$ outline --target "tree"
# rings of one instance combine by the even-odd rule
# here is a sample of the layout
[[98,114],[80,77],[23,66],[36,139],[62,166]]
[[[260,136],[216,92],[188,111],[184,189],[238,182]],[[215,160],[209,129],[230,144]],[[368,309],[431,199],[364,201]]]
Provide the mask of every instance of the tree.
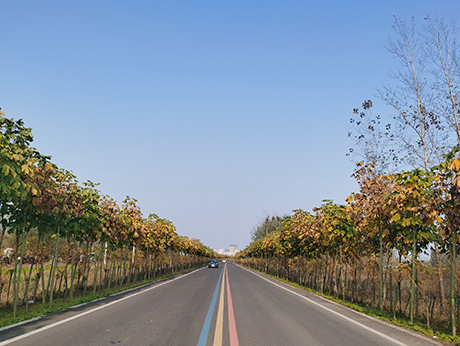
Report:
[[181,248],[177,246],[178,244],[178,236],[175,232],[176,228],[172,222],[166,219],[161,219],[158,215],[154,214],[150,214],[145,222],[146,226],[146,231],[145,235],[143,239],[143,244],[148,251],[153,254],[158,254],[163,252],[174,247]]
[[0,245],[1,247],[5,233],[10,226],[10,219],[11,209],[14,203],[18,203],[21,199],[26,197],[29,193],[33,194],[37,194],[37,189],[30,178],[34,172],[34,168],[38,162],[48,161],[49,157],[43,156],[34,148],[31,145],[33,138],[30,128],[26,128],[23,121],[5,118],[3,113],[0,108],[0,219],[2,231],[0,238]]
[[[439,109],[439,95],[432,94],[434,89],[430,82],[430,76],[427,72],[428,63],[433,60],[434,54],[427,55],[426,37],[417,32],[415,18],[408,25],[396,17],[393,28],[395,32],[396,38],[389,41],[388,49],[401,64],[402,69],[397,72],[393,72],[392,76],[397,83],[394,87],[386,87],[380,93],[381,98],[394,109],[394,119],[396,123],[392,130],[403,154],[403,159],[415,169],[421,169],[425,172],[429,172],[430,168],[442,161],[442,155],[446,148],[446,137],[440,120]],[[437,244],[434,244],[435,258],[437,262],[439,282],[441,287],[443,282]]]
[[433,177],[431,172],[426,172],[420,169],[410,171],[406,171],[395,175],[394,178],[396,182],[391,196],[388,202],[388,206],[391,211],[391,217],[390,221],[405,231],[405,235],[400,238],[401,243],[396,245],[400,251],[410,252],[411,256],[411,278],[410,301],[410,319],[413,323],[415,316],[415,305],[416,285],[417,281],[416,274],[416,264],[420,253],[423,249],[427,249],[428,244],[438,240],[434,228],[434,220],[436,216],[435,210],[431,207],[432,185]]
[[253,241],[264,238],[270,233],[275,231],[279,228],[281,220],[284,218],[279,216],[275,216],[269,217],[268,215],[265,219],[254,228],[251,234],[251,237]]
[[446,157],[445,161],[433,168],[434,177],[433,190],[433,194],[431,199],[433,207],[437,213],[437,220],[439,235],[444,239],[444,243],[447,247],[446,251],[450,254],[450,316],[452,336],[456,336],[456,311],[457,305],[456,280],[457,246],[458,248],[457,234],[459,229],[460,221],[459,217],[460,213],[460,158],[456,156],[458,152],[458,147],[456,147]]
[[421,168],[428,172],[430,167],[442,160],[442,143],[440,139],[440,126],[437,115],[433,112],[432,98],[425,75],[427,60],[424,47],[416,30],[414,17],[408,27],[401,19],[395,18],[393,27],[397,38],[389,40],[388,49],[401,64],[402,70],[390,74],[398,83],[392,87],[387,86],[379,92],[381,97],[388,105],[392,107],[395,113],[393,117],[396,123],[394,130],[394,138],[400,142],[402,150],[405,154],[404,159],[415,168]]
[[353,132],[348,132],[348,137],[352,139],[355,144],[355,147],[350,148],[347,155],[365,163],[373,165],[378,173],[389,173],[393,171],[398,162],[395,150],[392,145],[394,135],[390,131],[392,125],[388,123],[384,125],[380,115],[374,116],[371,111],[373,104],[371,100],[365,100],[362,105],[362,111],[354,107],[353,112],[354,116],[349,120],[353,127]]
[[359,193],[353,194],[348,198],[348,203],[351,208],[351,213],[355,226],[369,239],[377,239],[379,256],[379,280],[380,284],[379,305],[379,309],[383,310],[384,284],[384,268],[383,257],[392,249],[383,244],[389,244],[391,230],[389,225],[390,213],[387,203],[394,187],[394,183],[391,177],[383,175],[378,173],[373,165],[367,165],[357,164],[357,169],[352,176],[357,180],[360,188]]
[[[434,78],[434,89],[437,93],[434,103],[434,108],[437,114],[444,118],[448,128],[455,133],[457,140],[457,145],[460,145],[460,124],[458,110],[460,87],[460,52],[456,42],[458,30],[454,21],[448,26],[443,19],[436,16],[432,16],[428,15],[425,19],[426,23],[426,39],[428,56],[434,67],[431,72]],[[447,140],[447,138],[442,139]]]

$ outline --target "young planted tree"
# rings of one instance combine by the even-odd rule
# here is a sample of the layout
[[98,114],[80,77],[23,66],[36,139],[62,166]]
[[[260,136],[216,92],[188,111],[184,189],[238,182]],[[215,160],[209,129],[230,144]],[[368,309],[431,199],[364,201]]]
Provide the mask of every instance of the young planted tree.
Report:
[[406,235],[399,237],[399,243],[395,244],[398,250],[411,254],[411,277],[410,300],[410,319],[413,323],[415,316],[415,302],[417,283],[416,266],[420,252],[427,249],[429,243],[438,240],[434,225],[436,214],[430,200],[432,193],[431,187],[432,181],[432,175],[421,170],[413,170],[394,175],[396,183],[392,195],[388,202],[388,206],[391,211],[391,221],[395,227],[406,232]]
[[0,111],[0,217],[1,225],[0,248],[6,231],[15,235],[15,256],[13,276],[13,315],[16,315],[21,279],[24,250],[26,239],[33,225],[36,210],[32,204],[32,200],[39,192],[34,180],[37,166],[46,162],[49,158],[41,155],[31,144],[33,137],[30,129],[25,127],[22,120],[15,121],[4,117],[4,113]]
[[257,244],[261,243],[260,247],[264,257],[268,258],[279,257],[284,251],[281,244],[280,235],[280,231],[276,231],[269,233],[266,237],[261,240],[253,241]]
[[[121,252],[126,241],[123,226],[122,214],[120,206],[111,198],[103,195],[100,201],[100,206],[102,214],[102,232],[105,239],[108,239],[107,244],[108,248],[114,251],[118,248]],[[118,283],[118,277],[116,273],[117,268],[120,264],[113,260],[111,264],[107,287],[110,288],[113,282]]]
[[456,156],[459,148],[455,148],[450,154],[446,156],[446,160],[442,163],[433,169],[434,176],[432,206],[436,211],[438,216],[437,221],[439,234],[443,238],[446,250],[450,255],[450,318],[452,335],[456,336],[456,314],[457,306],[456,302],[457,298],[457,280],[456,275],[457,251],[458,243],[457,238],[460,222],[460,158]]
[[390,176],[386,176],[378,173],[373,165],[366,165],[358,164],[358,168],[352,176],[357,180],[360,188],[359,192],[351,195],[348,199],[348,203],[351,211],[350,213],[354,221],[355,226],[370,240],[377,238],[379,259],[379,310],[383,309],[383,303],[385,289],[384,276],[384,257],[391,257],[391,252],[392,248],[390,243],[391,233],[391,229],[389,221],[391,217],[387,202],[394,188],[394,182]]
[[[88,250],[84,255],[83,260],[84,286],[86,291],[88,281],[91,259],[94,261],[93,292],[94,294],[97,288],[97,279],[98,269],[102,270],[102,261],[103,261],[101,245],[105,245],[108,238],[102,231],[103,221],[103,215],[100,204],[101,197],[99,192],[96,188],[97,184],[87,180],[83,185],[81,192],[82,207],[83,211],[82,216],[77,221],[75,231],[72,235],[72,239],[74,239],[80,244],[85,243]],[[75,262],[71,270],[71,296],[73,296],[74,282],[78,261]],[[92,258],[92,249],[95,244],[99,244],[96,258]]]
[[[353,250],[358,248],[356,243],[360,240],[357,235],[349,217],[346,205],[338,205],[329,200],[325,200],[321,206],[314,209],[315,215],[308,232],[310,233],[310,239],[314,240],[318,247],[321,255],[326,254],[331,260],[333,266],[329,266],[329,287],[330,293],[334,292],[338,296],[339,278],[341,277],[340,270],[346,266],[345,259],[353,253]],[[345,280],[341,282],[345,285]],[[320,267],[323,266],[321,262]]]
[[315,234],[311,230],[312,223],[314,219],[314,216],[308,212],[301,209],[296,209],[293,214],[290,218],[290,227],[292,231],[292,234],[299,242],[297,246],[299,247],[299,252],[303,255],[314,257],[318,248],[315,243]]
[[29,195],[37,193],[36,187],[27,176],[33,175],[34,167],[39,160],[47,158],[41,156],[31,145],[33,138],[30,128],[26,128],[23,121],[5,118],[3,113],[0,108],[0,219],[1,225],[0,246],[1,248],[5,234],[9,228],[11,228],[9,216],[11,215],[11,208],[15,208],[13,205]]
[[292,221],[293,221],[291,216],[285,216],[280,224],[278,235],[279,243],[279,251],[282,256],[287,257],[292,257],[296,256],[303,255],[302,250],[300,245],[302,234],[297,232],[301,231],[292,227]]
[[66,232],[73,228],[75,223],[82,217],[83,213],[81,188],[79,186],[75,176],[70,172],[63,170],[56,170],[53,184],[46,187],[49,189],[46,193],[48,197],[47,202],[47,211],[51,217],[52,223],[51,223],[53,235],[55,238],[55,247],[51,269],[49,285],[49,305],[52,306],[54,297],[55,281],[55,277],[58,265],[59,249],[61,238],[65,238]]
[[150,214],[147,219],[144,221],[147,227],[145,236],[143,238],[144,243],[147,250],[153,254],[158,254],[172,248],[177,247],[178,241],[178,237],[176,233],[176,229],[173,223],[169,220],[160,218],[157,214]]
[[129,262],[127,282],[129,283],[131,281],[134,269],[135,268],[136,252],[139,247],[139,244],[142,243],[142,239],[145,237],[146,229],[145,225],[143,221],[142,213],[140,208],[137,204],[137,200],[128,197],[123,201],[122,208],[122,215],[123,225],[125,229],[127,240],[128,245],[131,253],[131,259]]

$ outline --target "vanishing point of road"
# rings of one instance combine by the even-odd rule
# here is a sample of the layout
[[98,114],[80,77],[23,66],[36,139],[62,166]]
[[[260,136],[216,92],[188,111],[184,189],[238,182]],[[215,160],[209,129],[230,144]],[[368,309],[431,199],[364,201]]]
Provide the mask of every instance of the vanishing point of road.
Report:
[[166,280],[147,285],[131,291],[47,316],[31,322],[0,330],[0,345],[29,346],[65,345],[70,346],[110,345],[141,346],[254,346],[259,345],[270,346],[306,345],[310,346],[331,345],[351,346],[406,345],[441,345],[436,341],[367,316],[320,297],[314,294],[288,285],[271,278],[250,271],[230,262],[219,264],[219,269],[204,268]]

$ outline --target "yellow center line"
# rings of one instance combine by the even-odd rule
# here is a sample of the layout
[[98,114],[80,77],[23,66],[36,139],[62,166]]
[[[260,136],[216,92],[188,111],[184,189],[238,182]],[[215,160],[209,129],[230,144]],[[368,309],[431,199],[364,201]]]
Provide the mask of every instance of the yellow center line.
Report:
[[224,305],[224,294],[225,288],[224,290],[225,280],[224,280],[226,273],[226,263],[225,265],[222,280],[221,288],[220,293],[219,304],[216,323],[213,346],[222,346],[223,338],[223,325]]

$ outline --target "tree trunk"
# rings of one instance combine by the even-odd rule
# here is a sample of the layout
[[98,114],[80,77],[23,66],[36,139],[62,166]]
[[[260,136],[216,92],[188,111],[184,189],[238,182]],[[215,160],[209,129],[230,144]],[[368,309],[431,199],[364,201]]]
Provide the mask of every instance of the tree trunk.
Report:
[[437,272],[439,286],[440,298],[440,307],[442,311],[446,303],[446,296],[444,288],[444,280],[442,270],[442,266],[441,255],[437,243],[435,243],[434,248],[434,260]]
[[71,300],[73,299],[74,295],[74,291],[75,275],[76,275],[79,258],[78,256],[76,260],[74,259],[75,262],[72,264],[71,268],[70,287],[70,291],[69,296]]
[[59,246],[60,236],[60,225],[58,225],[57,232],[55,251],[51,268],[50,276],[51,284],[49,292],[50,296],[49,301],[49,307],[51,308],[53,302],[54,286],[55,274],[57,267],[58,250]]
[[[25,230],[23,230],[21,240],[21,249],[19,259],[19,264],[16,259],[15,264],[15,273],[13,283],[13,316],[15,319],[17,312],[17,306],[19,298],[19,293],[21,280],[22,268],[23,257],[24,253],[24,249],[26,234]],[[17,274],[16,275],[17,266],[19,265],[19,270]]]
[[409,310],[411,324],[412,323],[414,322],[415,312],[415,295],[416,286],[415,288],[416,280],[416,272],[417,250],[417,230],[418,229],[414,228],[413,233],[412,256],[411,263],[411,271],[410,294],[410,312]]
[[450,319],[452,336],[455,337],[456,335],[456,231],[453,231],[452,234],[451,266],[450,281]]
[[383,293],[384,289],[383,270],[384,270],[383,265],[383,230],[381,220],[379,223],[379,310],[383,311]]
[[30,278],[31,280],[33,270],[34,262],[31,265],[29,272],[28,278],[27,278],[25,290],[24,297],[24,301],[26,309],[26,313],[28,313],[28,308],[29,304],[28,293],[29,290],[28,290],[30,282]]

